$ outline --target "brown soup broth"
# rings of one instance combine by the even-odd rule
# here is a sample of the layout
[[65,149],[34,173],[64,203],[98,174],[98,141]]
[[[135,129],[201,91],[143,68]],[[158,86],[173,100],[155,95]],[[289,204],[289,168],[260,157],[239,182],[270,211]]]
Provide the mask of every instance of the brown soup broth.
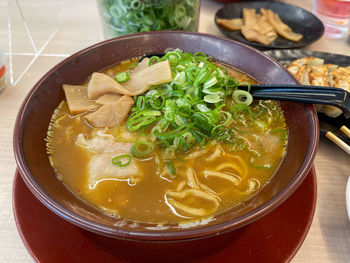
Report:
[[[277,102],[271,101],[254,101],[250,107],[252,112],[239,111],[233,120],[227,125],[237,138],[232,142],[220,142],[212,141],[204,147],[197,146],[183,154],[178,154],[172,162],[176,171],[176,176],[166,172],[167,166],[161,159],[161,146],[157,146],[154,152],[149,158],[143,159],[132,158],[138,168],[138,174],[136,179],[132,177],[127,180],[120,180],[112,178],[101,180],[92,188],[89,184],[89,162],[94,154],[75,144],[78,134],[84,134],[88,139],[96,134],[96,129],[86,124],[81,115],[75,116],[70,116],[66,102],[62,102],[53,115],[52,122],[49,128],[49,149],[50,160],[58,176],[68,188],[80,198],[101,210],[109,213],[113,213],[122,218],[138,222],[161,223],[175,223],[206,218],[226,210],[241,203],[253,195],[266,184],[277,168],[284,154],[286,141],[286,126],[281,108]],[[106,69],[105,73],[112,76],[118,72],[133,68],[135,60]],[[237,70],[229,68],[229,73],[239,80],[256,84],[255,80]],[[115,134],[115,129],[103,129],[106,134]],[[227,101],[228,107],[233,102]],[[116,135],[116,141],[121,139]],[[254,120],[251,116],[258,116]],[[124,126],[120,130],[127,130]]]

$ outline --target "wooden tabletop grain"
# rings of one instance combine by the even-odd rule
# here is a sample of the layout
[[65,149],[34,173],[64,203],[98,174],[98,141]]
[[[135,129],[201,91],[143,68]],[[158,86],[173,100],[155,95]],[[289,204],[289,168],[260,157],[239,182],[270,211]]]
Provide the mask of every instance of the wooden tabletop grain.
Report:
[[[56,64],[68,56],[83,48],[103,40],[102,32],[95,0],[77,0],[73,1],[65,0],[20,0],[12,1],[0,0],[0,47],[7,51],[8,87],[0,96],[0,262],[34,262],[21,241],[15,225],[12,210],[12,183],[16,167],[12,147],[12,136],[14,123],[18,109],[25,96],[34,84],[46,72]],[[345,188],[347,180],[350,175],[350,156],[326,138],[322,137],[320,141],[319,147],[315,162],[318,192],[316,212],[311,228],[304,243],[292,262],[340,262],[350,262],[350,222],[346,213],[345,196]],[[210,0],[202,0],[199,31],[222,36],[214,23],[214,13],[224,5]],[[310,50],[328,52],[346,55],[350,55],[350,41],[349,36],[341,39],[330,39],[324,37],[304,49]],[[312,0],[290,0],[281,2],[293,3],[311,11],[312,7]]]

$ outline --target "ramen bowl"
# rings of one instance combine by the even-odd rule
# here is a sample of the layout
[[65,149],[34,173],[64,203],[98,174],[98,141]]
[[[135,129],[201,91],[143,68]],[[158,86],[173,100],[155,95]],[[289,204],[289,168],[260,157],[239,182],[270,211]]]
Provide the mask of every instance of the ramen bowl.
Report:
[[264,84],[298,84],[294,77],[277,62],[260,52],[243,44],[230,40],[205,34],[185,32],[163,31],[130,35],[105,41],[85,49],[66,59],[53,68],[38,81],[26,97],[19,111],[16,121],[14,133],[14,150],[19,172],[29,189],[45,206],[62,218],[84,229],[103,235],[115,238],[136,241],[183,241],[207,237],[230,231],[249,224],[270,212],[286,200],[302,183],[312,166],[318,144],[319,132],[317,116],[314,107],[310,104],[290,102],[279,102],[284,113],[288,132],[288,139],[285,156],[269,182],[251,198],[240,204],[208,219],[182,225],[177,224],[159,225],[132,222],[105,214],[78,198],[58,179],[49,161],[45,139],[53,111],[64,98],[62,84],[80,84],[94,72],[107,68],[120,62],[147,54],[163,54],[165,50],[177,48],[189,52],[203,52],[211,56],[217,61],[229,65],[242,71]]

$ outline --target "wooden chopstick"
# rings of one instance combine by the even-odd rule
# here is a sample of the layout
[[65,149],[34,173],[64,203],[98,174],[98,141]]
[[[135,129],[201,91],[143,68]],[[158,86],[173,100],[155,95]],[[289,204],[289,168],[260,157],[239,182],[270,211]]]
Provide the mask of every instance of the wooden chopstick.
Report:
[[349,137],[350,139],[350,129],[348,128],[344,125],[343,125],[340,129],[343,133],[347,135],[347,137]]
[[350,154],[350,146],[347,144],[333,133],[329,131],[327,131],[326,136],[328,138],[336,144],[342,149],[349,154]]

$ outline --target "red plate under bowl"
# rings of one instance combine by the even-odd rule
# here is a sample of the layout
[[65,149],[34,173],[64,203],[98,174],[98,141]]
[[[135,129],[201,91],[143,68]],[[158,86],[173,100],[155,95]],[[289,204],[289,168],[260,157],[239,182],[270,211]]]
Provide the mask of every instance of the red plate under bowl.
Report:
[[302,184],[290,198],[275,210],[257,221],[244,227],[219,236],[190,242],[164,243],[151,244],[142,242],[123,241],[101,236],[84,230],[69,223],[53,213],[39,202],[28,189],[18,173],[16,173],[13,188],[13,206],[16,223],[23,242],[34,259],[38,262],[62,263],[69,259],[69,263],[90,262],[98,263],[147,262],[198,262],[205,263],[228,262],[257,262],[261,263],[282,262],[289,262],[302,244],[311,225],[316,205],[316,176],[314,167]]

